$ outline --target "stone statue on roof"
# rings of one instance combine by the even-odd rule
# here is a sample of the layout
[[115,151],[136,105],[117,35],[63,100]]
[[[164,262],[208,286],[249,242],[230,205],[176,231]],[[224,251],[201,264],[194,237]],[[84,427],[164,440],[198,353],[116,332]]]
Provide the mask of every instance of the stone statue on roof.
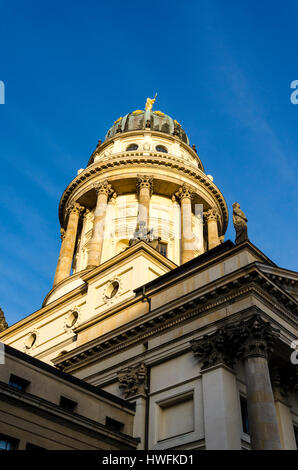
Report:
[[239,244],[247,240],[248,240],[247,227],[247,219],[244,213],[240,208],[240,204],[236,202],[232,204],[233,210],[233,224],[236,232],[236,236],[235,243]]

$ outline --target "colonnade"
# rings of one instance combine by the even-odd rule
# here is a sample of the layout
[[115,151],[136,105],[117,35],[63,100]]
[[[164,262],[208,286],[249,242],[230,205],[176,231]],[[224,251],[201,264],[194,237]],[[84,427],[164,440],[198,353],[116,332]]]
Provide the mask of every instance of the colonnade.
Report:
[[[99,265],[101,260],[105,228],[106,210],[110,197],[116,197],[116,194],[111,184],[105,180],[94,185],[94,189],[96,193],[96,204],[94,214],[94,219],[92,233],[88,249],[88,257],[87,268],[91,269]],[[62,237],[62,242],[54,280],[54,286],[70,275],[75,247],[80,217],[87,210],[78,203],[73,203],[67,208],[68,218],[66,230],[61,229]],[[190,186],[183,184],[173,197],[180,202],[181,210],[181,265],[195,257],[195,248],[194,237],[192,227],[192,200],[194,196],[194,191]],[[150,175],[139,175],[137,178],[137,190],[139,206],[137,220],[137,226],[147,233],[150,229],[149,223],[150,215],[150,201],[153,191],[153,177]],[[212,248],[220,243],[217,222],[219,214],[217,209],[213,208],[204,213],[208,235],[208,249]]]

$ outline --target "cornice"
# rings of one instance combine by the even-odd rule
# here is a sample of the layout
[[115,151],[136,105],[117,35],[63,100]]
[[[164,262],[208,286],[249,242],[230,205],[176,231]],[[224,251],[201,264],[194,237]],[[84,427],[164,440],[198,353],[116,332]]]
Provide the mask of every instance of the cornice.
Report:
[[272,280],[282,284],[289,284],[293,286],[297,286],[298,284],[298,272],[275,266],[273,267],[262,263],[258,263],[260,270],[268,275]]
[[74,191],[79,188],[81,184],[93,179],[97,175],[104,176],[105,171],[111,170],[112,168],[133,167],[136,169],[136,177],[139,172],[139,165],[172,168],[175,172],[182,173],[188,177],[190,177],[205,188],[212,198],[215,198],[223,217],[223,223],[222,232],[225,233],[228,223],[228,211],[226,203],[222,194],[215,184],[199,169],[187,164],[181,159],[169,154],[160,154],[156,152],[147,152],[150,154],[145,156],[140,152],[134,152],[129,155],[122,152],[111,156],[107,159],[99,160],[88,167],[75,178],[68,186],[65,190],[61,198],[59,206],[59,217],[61,226],[64,226],[64,214],[65,208]]
[[[244,296],[253,294],[268,302],[273,310],[277,309],[276,299],[279,295],[279,313],[297,327],[297,301],[272,283],[256,269],[253,263],[249,268],[239,270],[237,279],[233,273],[225,276],[220,280],[203,287],[196,292],[188,295],[189,299],[180,298],[175,301],[176,306],[172,306],[173,302],[155,310],[121,327],[70,352],[53,360],[54,364],[69,371],[86,365],[128,347],[137,342],[143,342],[150,337],[184,322],[192,318],[208,312],[213,309]],[[274,291],[275,298],[271,298]],[[293,312],[289,313],[292,308]]]

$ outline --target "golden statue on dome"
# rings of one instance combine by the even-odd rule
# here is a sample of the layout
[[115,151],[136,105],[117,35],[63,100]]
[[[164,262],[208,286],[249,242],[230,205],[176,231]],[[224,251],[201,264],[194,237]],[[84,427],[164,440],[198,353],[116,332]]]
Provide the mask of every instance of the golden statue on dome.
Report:
[[157,93],[156,93],[154,98],[152,99],[148,97],[146,101],[145,109],[146,111],[148,110],[152,110],[153,105],[156,100]]

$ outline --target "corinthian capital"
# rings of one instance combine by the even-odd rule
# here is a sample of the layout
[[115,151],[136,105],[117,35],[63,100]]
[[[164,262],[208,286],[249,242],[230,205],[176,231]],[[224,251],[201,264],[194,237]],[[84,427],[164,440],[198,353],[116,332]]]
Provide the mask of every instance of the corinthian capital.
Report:
[[147,366],[143,363],[139,363],[141,364],[127,368],[123,370],[118,373],[119,387],[126,399],[138,395],[146,395],[147,391]]
[[138,175],[137,180],[137,188],[138,194],[142,188],[148,188],[150,192],[150,196],[152,194],[153,190],[153,176],[147,175]]
[[236,355],[241,358],[246,358],[252,356],[264,357],[268,359],[273,351],[275,343],[279,335],[279,330],[275,329],[269,322],[264,321],[260,315],[256,314],[251,317],[247,320],[242,321],[235,325],[233,337],[234,343],[237,350]]
[[204,212],[205,220],[206,218],[207,222],[213,220],[217,221],[217,220],[219,217],[219,213],[217,209],[216,208],[212,208]]
[[191,341],[191,346],[193,351],[195,355],[199,360],[202,364],[202,370],[219,364],[223,364],[229,367],[233,367],[233,351],[231,347],[231,343],[230,332],[229,328],[220,328],[213,333],[209,335],[205,335],[201,338]]
[[90,209],[87,208],[84,213],[83,215],[83,219],[86,220],[91,212]]
[[72,213],[80,215],[83,211],[84,211],[85,207],[80,205],[80,204],[76,202],[69,205],[66,210],[69,214]]
[[244,359],[251,356],[260,356],[268,358],[273,351],[274,344],[278,336],[278,331],[267,322],[263,320],[258,313],[245,320],[235,323],[230,323],[224,327],[217,330],[213,333],[191,341],[191,346],[195,355],[202,363],[202,368],[210,367],[221,363],[231,367],[235,358]]
[[176,198],[181,201],[182,199],[187,198],[192,199],[194,196],[194,192],[191,187],[185,184],[183,184],[175,194]]
[[108,197],[112,195],[114,192],[114,190],[111,184],[106,180],[102,181],[104,182],[98,182],[93,185],[95,186],[93,186],[97,194],[104,194]]

